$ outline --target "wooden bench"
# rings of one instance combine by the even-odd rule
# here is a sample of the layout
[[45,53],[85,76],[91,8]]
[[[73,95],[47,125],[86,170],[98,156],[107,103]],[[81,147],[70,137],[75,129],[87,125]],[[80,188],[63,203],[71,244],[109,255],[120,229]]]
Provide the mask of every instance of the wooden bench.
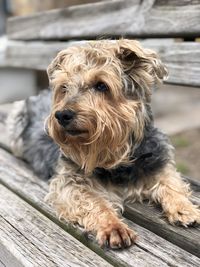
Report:
[[[125,218],[130,227],[137,231],[140,237],[137,244],[126,250],[121,251],[105,250],[99,248],[92,236],[84,234],[81,228],[75,228],[58,219],[53,209],[44,202],[44,197],[48,190],[48,184],[37,177],[24,162],[10,154],[5,124],[6,113],[0,112],[0,141],[1,145],[0,154],[0,266],[12,267],[25,266],[142,266],[200,266],[200,227],[192,228],[185,228],[169,225],[163,217],[160,209],[147,203],[137,203],[126,207]],[[169,78],[167,82],[184,85],[200,86],[200,44],[196,42],[186,42],[180,41],[188,38],[195,40],[199,35],[200,9],[200,1],[194,1],[190,0],[182,2],[177,0],[152,0],[144,1],[130,0],[128,1],[110,1],[45,12],[31,16],[8,19],[7,27],[8,38],[3,51],[0,55],[0,66],[37,70],[44,70],[58,51],[82,40],[102,37],[112,37],[127,36],[131,38],[140,38],[144,46],[155,49],[169,68]],[[191,186],[194,191],[192,201],[200,205],[200,183],[190,180]]]

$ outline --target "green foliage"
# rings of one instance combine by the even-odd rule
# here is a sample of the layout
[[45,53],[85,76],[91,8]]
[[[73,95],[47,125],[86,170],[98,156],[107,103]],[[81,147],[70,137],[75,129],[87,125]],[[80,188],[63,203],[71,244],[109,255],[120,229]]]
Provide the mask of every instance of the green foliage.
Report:
[[174,136],[176,137],[172,137],[172,141],[173,145],[177,148],[181,148],[188,147],[190,145],[190,141],[184,137],[178,136]]
[[178,171],[183,174],[185,175],[189,174],[189,170],[190,171],[188,166],[186,166],[188,165],[182,162],[178,162],[176,165]]

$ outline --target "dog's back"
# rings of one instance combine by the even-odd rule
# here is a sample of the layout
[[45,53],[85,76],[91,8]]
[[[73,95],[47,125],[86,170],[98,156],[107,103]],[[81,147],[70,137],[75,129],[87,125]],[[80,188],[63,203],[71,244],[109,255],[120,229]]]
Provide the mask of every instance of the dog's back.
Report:
[[50,90],[44,90],[41,94],[37,96],[33,96],[26,100],[20,101],[15,102],[13,109],[8,116],[7,123],[9,131],[9,138],[13,154],[23,159],[30,164],[34,171],[42,178],[47,179],[51,177],[54,173],[57,162],[59,155],[59,148],[46,133],[44,123],[50,112],[51,98],[51,94]]

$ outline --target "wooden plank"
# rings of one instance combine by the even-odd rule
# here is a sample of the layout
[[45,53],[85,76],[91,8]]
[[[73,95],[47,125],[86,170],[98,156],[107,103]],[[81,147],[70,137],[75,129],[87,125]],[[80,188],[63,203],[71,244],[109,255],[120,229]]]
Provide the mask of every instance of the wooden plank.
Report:
[[[58,224],[64,229],[73,235],[86,245],[104,257],[116,266],[153,266],[167,266],[199,266],[199,259],[178,247],[166,241],[162,238],[139,226],[127,220],[126,221],[130,226],[132,228],[138,232],[140,238],[135,246],[133,246],[127,250],[121,251],[117,251],[108,250],[103,252],[95,243],[90,240],[78,229],[73,228],[63,223],[58,221],[53,210],[43,201],[45,194],[47,193],[48,187],[47,183],[37,178],[27,167],[23,162],[17,159],[5,151],[1,150],[0,153],[0,182],[12,190],[19,195],[29,203],[39,210]],[[148,207],[145,212],[148,213]],[[192,241],[190,238],[188,242]]]
[[112,266],[107,262],[90,250],[43,215],[10,191],[0,184],[0,209],[1,213],[0,218],[0,245],[1,243],[0,257],[6,266],[15,267],[20,263],[20,266],[46,266],[50,267],[57,266],[103,266]]
[[162,60],[166,63],[168,63],[166,62],[178,64],[176,63],[182,63],[187,64],[185,63],[195,64],[199,64],[200,62],[200,43],[196,42],[176,42],[170,39],[148,39],[141,41],[141,42],[145,48],[154,49],[161,56]]
[[148,204],[143,204],[135,203],[130,206],[130,205],[126,207],[125,216],[129,219],[142,226],[157,234],[158,235],[182,248],[199,257],[200,255],[200,226],[193,228],[188,228],[178,227],[170,225],[166,221],[162,216],[161,210],[157,209],[154,207],[148,206]]
[[155,50],[159,54],[162,60],[166,65],[169,71],[169,77],[166,83],[179,84],[186,85],[199,86],[200,84],[200,43],[194,42],[185,42],[175,43],[169,42],[163,43],[163,39],[161,43],[159,40],[154,41],[150,40],[146,41],[143,41],[143,46]]
[[[151,40],[145,41],[141,41],[144,47],[153,49],[158,52],[161,58],[168,68],[169,70],[169,77],[166,83],[183,84],[183,85],[200,86],[200,43],[191,42],[187,43],[175,43],[170,40]],[[0,39],[0,43],[2,44],[0,48],[0,67],[16,67],[40,70],[46,70],[47,67],[58,52],[70,46],[75,45],[80,45],[86,42],[85,41],[79,42],[42,42],[32,41],[34,42],[13,41],[7,40],[5,37]]]
[[25,17],[16,17],[8,19],[7,28],[7,32],[10,39],[21,40],[63,40],[75,38],[95,38],[101,36],[107,36],[111,37],[118,36],[144,37],[157,36],[162,37],[171,36],[199,36],[200,10],[200,5],[199,1],[190,0],[186,1],[182,4],[177,0],[168,0],[164,2],[163,0],[145,0],[147,1],[134,0],[124,1],[122,0],[112,1],[78,6],[72,6],[67,8],[54,10],[40,13]]
[[72,45],[79,45],[82,43],[70,42],[61,42],[57,43],[53,42],[33,42],[13,41],[7,40],[6,36],[5,37],[0,38],[0,67],[16,67],[32,69],[39,70],[46,70],[47,67],[58,52]]
[[166,65],[169,71],[169,77],[166,83],[181,85],[194,86],[200,86],[200,64],[196,65],[188,63],[185,62],[185,63],[181,65],[181,63],[179,64],[173,64],[166,62]]

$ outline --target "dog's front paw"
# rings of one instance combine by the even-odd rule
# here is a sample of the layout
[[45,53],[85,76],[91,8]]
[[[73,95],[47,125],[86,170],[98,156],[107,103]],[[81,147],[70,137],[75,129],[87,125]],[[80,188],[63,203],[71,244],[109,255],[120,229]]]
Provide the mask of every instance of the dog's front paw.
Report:
[[197,225],[195,224],[200,224],[200,210],[194,205],[190,202],[189,201],[186,203],[181,203],[173,207],[166,215],[170,223],[176,225],[181,225],[185,227],[192,226]]
[[109,223],[104,226],[101,226],[97,232],[97,240],[100,246],[103,247],[109,247],[113,249],[118,249],[128,247],[132,245],[135,241],[137,237],[136,233],[132,230],[124,223],[120,221],[116,221],[118,222],[113,222]]

